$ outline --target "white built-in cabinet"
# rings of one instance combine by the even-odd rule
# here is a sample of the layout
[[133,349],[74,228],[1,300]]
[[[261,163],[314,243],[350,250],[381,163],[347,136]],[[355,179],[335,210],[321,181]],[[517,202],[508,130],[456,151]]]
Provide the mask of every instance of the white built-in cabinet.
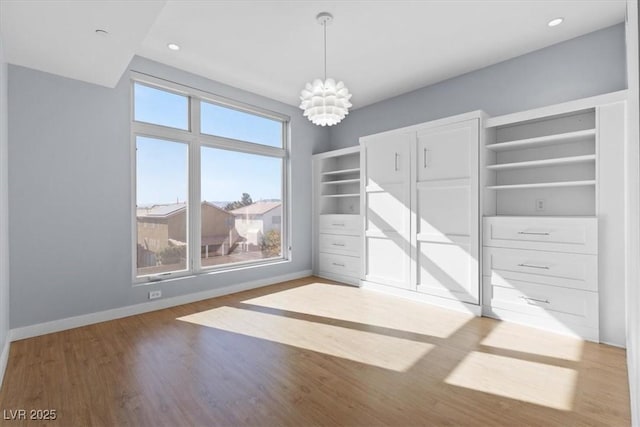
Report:
[[624,344],[625,270],[624,164],[626,91],[622,91],[492,118],[479,111],[359,138],[361,146],[314,155],[315,227],[314,271],[321,276],[435,304],[573,335],[590,340]]
[[624,241],[623,159],[625,95],[613,94],[488,119],[485,124],[486,142],[481,156],[484,193],[483,250],[483,314],[489,316],[574,335],[593,341],[600,341],[601,319],[605,320],[605,331],[610,341],[617,341],[615,324],[623,325]]
[[480,295],[479,276],[479,209],[478,158],[481,113],[477,112],[360,138],[363,185],[362,210],[364,217],[363,285],[390,291],[394,289],[421,295],[423,299],[440,305],[469,304],[478,307]]
[[360,214],[360,151],[358,146],[319,154],[313,156],[314,220],[314,274],[323,277],[354,285],[359,285],[361,262],[361,244],[362,222]]

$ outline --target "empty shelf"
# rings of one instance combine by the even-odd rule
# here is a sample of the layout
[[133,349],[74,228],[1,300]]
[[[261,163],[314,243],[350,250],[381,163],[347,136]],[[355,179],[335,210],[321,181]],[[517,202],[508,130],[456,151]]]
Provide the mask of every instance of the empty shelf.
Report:
[[517,140],[486,145],[486,148],[493,151],[502,151],[533,147],[534,146],[541,146],[559,144],[572,142],[589,137],[594,136],[596,132],[594,128],[585,130],[571,132],[546,136]]
[[322,182],[323,185],[335,185],[342,184],[355,183],[359,183],[360,181],[359,177],[354,179],[346,179],[342,180],[326,181]]
[[322,195],[321,197],[333,198],[352,197],[358,197],[361,195],[358,193],[351,193],[349,194],[336,194]]
[[496,190],[519,189],[547,188],[556,187],[566,187],[589,186],[595,186],[596,182],[595,180],[584,180],[582,181],[575,181],[553,182],[541,183],[519,184],[503,185],[487,186],[486,189]]
[[360,168],[352,168],[348,169],[338,170],[323,172],[322,175],[336,175],[354,173],[360,172]]
[[566,157],[539,160],[490,165],[486,169],[495,170],[506,170],[522,168],[531,168],[540,167],[561,165],[592,162],[596,160],[595,154],[590,155],[586,155]]

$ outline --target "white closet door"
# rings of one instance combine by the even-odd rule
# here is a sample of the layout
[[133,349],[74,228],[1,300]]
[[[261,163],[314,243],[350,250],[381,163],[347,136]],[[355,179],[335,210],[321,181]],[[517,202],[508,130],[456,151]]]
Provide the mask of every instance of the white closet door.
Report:
[[471,303],[479,303],[479,224],[478,167],[479,121],[474,119],[466,121],[419,131],[417,137],[415,162],[417,175],[414,209],[416,213],[416,271],[417,290],[424,293]]
[[365,280],[373,282],[407,289],[411,286],[410,275],[411,248],[410,238],[410,144],[413,138],[412,134],[403,134],[399,133],[363,138],[363,147],[365,183],[365,247],[364,271]]

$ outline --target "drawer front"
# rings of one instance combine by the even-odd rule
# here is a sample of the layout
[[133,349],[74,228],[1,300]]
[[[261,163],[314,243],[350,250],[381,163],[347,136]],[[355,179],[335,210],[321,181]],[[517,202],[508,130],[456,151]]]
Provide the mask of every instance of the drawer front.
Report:
[[356,257],[360,257],[360,250],[361,238],[358,236],[331,234],[319,234],[319,248],[320,252],[348,255]]
[[361,215],[320,215],[319,220],[319,229],[320,233],[333,233],[353,235],[357,236],[361,234]]
[[598,291],[598,264],[596,255],[564,253],[501,248],[483,247],[483,275],[491,277],[492,283],[504,286],[504,282],[512,280],[540,283],[545,285],[565,287],[582,290]]
[[541,317],[564,319],[571,323],[594,327],[598,325],[598,294],[594,292],[571,289],[517,281],[509,281],[507,286],[497,286],[485,276],[485,290],[489,293],[485,301],[490,303],[491,307],[513,311]]
[[348,256],[320,253],[319,256],[319,270],[325,272],[349,276],[360,277],[360,258]]
[[503,247],[576,253],[597,254],[597,219],[592,217],[588,218],[528,217],[484,217],[483,241],[485,246]]

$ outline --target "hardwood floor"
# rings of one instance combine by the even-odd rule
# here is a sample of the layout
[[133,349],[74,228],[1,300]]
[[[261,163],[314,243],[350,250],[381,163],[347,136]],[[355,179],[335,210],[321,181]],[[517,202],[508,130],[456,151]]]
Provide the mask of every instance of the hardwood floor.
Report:
[[[625,353],[623,349],[585,342],[487,318],[478,318],[319,279],[309,278],[12,343],[8,366],[0,396],[1,425],[14,426],[43,424],[61,426],[186,426],[423,425],[537,425],[552,426],[591,425],[624,426],[630,424]],[[57,420],[46,423],[5,419],[18,409],[56,409]]]

